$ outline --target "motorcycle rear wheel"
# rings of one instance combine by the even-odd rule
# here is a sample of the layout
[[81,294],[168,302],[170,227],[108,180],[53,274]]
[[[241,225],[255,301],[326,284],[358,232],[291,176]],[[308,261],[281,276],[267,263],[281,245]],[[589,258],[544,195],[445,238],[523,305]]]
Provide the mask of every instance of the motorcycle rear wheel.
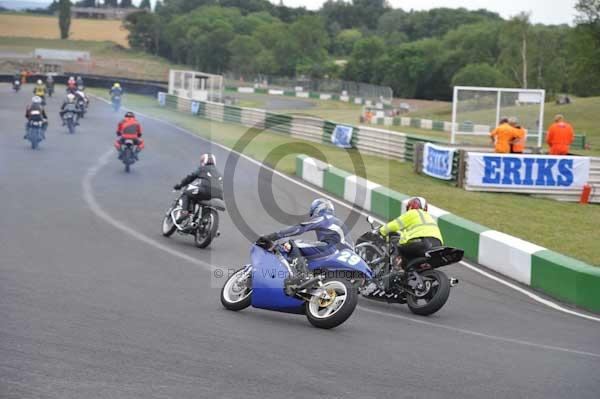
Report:
[[314,296],[305,305],[305,313],[308,320],[312,325],[318,328],[327,329],[335,328],[346,321],[352,314],[357,305],[358,299],[358,294],[354,287],[345,279],[332,278],[323,280],[323,287],[335,298],[328,303],[328,301]]
[[213,239],[216,235],[218,230],[219,221],[219,217],[218,213],[214,209],[210,209],[210,214],[207,216],[202,216],[210,218],[207,224],[204,229],[198,228],[195,232],[194,237],[195,245],[199,248],[205,248],[209,246]]
[[70,134],[74,134],[75,132],[75,123],[72,118],[69,118],[67,124],[68,130]]
[[419,315],[426,316],[433,314],[442,308],[448,300],[450,292],[450,285],[449,280],[445,273],[438,270],[428,270],[420,274],[426,284],[429,284],[428,292],[421,297],[408,293],[407,298],[407,304],[412,313]]

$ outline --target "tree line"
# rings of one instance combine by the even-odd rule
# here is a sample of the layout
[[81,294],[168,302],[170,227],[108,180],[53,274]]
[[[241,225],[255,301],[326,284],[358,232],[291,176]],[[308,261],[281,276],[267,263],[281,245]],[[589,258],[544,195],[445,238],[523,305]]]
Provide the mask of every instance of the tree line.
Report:
[[394,96],[431,99],[450,99],[452,85],[459,85],[545,88],[550,94],[568,92],[578,95],[600,95],[600,0],[579,0],[576,7],[579,13],[574,26],[531,24],[529,14],[523,13],[507,20],[490,11],[440,8],[424,11],[407,11],[391,8],[385,0],[329,0],[317,11],[275,5],[266,0],[165,0],[157,3],[154,11],[131,14],[126,21],[131,46],[198,70],[214,73],[233,72],[243,75],[263,74],[338,78],[393,87]]

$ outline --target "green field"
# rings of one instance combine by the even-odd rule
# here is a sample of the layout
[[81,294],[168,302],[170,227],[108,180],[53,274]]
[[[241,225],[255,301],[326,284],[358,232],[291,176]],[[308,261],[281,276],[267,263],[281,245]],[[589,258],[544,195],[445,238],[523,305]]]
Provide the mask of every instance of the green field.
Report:
[[[412,164],[393,161],[371,156],[363,156],[366,166],[366,178],[406,194],[425,196],[434,204],[451,212],[494,229],[510,234],[600,267],[600,246],[595,235],[588,233],[600,226],[600,207],[596,205],[582,206],[578,204],[559,202],[522,195],[467,192],[448,183],[415,174],[412,169]],[[167,119],[202,136],[230,147],[234,146],[247,131],[245,127],[208,121],[189,115],[159,107],[154,99],[141,96],[125,95],[123,104],[156,117]],[[244,153],[261,161],[275,148],[283,144],[288,144],[284,151],[294,152],[293,142],[302,142],[284,135],[266,132],[261,134],[247,146]],[[346,151],[324,144],[308,142],[323,152],[330,162],[341,168],[352,171],[352,163]],[[273,167],[285,173],[293,174],[295,169],[295,158],[290,154]],[[106,97],[106,90],[90,89],[93,93]],[[557,215],[568,215],[568,222]]]

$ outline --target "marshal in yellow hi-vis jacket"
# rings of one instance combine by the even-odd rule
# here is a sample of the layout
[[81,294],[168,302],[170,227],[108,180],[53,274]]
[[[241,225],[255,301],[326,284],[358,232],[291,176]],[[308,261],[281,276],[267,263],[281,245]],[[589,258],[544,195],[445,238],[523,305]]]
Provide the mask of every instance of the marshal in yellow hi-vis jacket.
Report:
[[427,211],[427,203],[425,199],[421,197],[414,197],[409,200],[407,204],[405,213],[381,227],[379,232],[382,236],[386,236],[393,231],[401,233],[399,250],[402,255],[409,259],[424,256],[425,252],[432,248],[442,246],[443,240],[440,230],[436,222],[433,218]]

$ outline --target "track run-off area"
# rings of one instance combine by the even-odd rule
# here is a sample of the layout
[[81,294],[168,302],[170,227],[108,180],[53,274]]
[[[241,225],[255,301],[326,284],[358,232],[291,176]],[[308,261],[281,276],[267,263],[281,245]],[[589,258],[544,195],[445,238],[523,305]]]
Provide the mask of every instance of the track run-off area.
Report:
[[[122,114],[113,113],[109,105],[94,99],[75,135],[69,135],[58,118],[62,89],[47,104],[50,121],[47,139],[33,152],[24,140],[24,109],[31,96],[30,85],[15,95],[8,85],[0,85],[0,193],[3,205],[0,220],[0,398],[163,398],[241,397],[412,398],[597,398],[600,390],[600,323],[558,311],[460,264],[444,270],[460,280],[444,309],[425,319],[411,314],[406,306],[380,304],[361,299],[353,317],[337,329],[326,331],[312,328],[304,317],[252,309],[230,313],[220,305],[219,293],[224,280],[216,277],[216,271],[236,268],[248,262],[250,242],[230,213],[221,213],[221,235],[205,250],[196,249],[190,237],[163,238],[159,230],[162,217],[174,196],[170,188],[196,167],[201,153],[214,152],[220,170],[233,180],[236,204],[245,223],[258,234],[272,232],[287,224],[300,222],[316,192],[291,178],[262,173],[259,164],[240,156],[234,171],[224,171],[230,151],[156,120],[140,116],[147,145],[129,174],[125,174],[112,146],[116,125]],[[361,215],[352,232],[356,236],[370,228]],[[338,215],[347,219],[353,210],[338,205]],[[260,193],[269,184],[272,198]],[[277,207],[284,211],[277,218],[271,216]]]

